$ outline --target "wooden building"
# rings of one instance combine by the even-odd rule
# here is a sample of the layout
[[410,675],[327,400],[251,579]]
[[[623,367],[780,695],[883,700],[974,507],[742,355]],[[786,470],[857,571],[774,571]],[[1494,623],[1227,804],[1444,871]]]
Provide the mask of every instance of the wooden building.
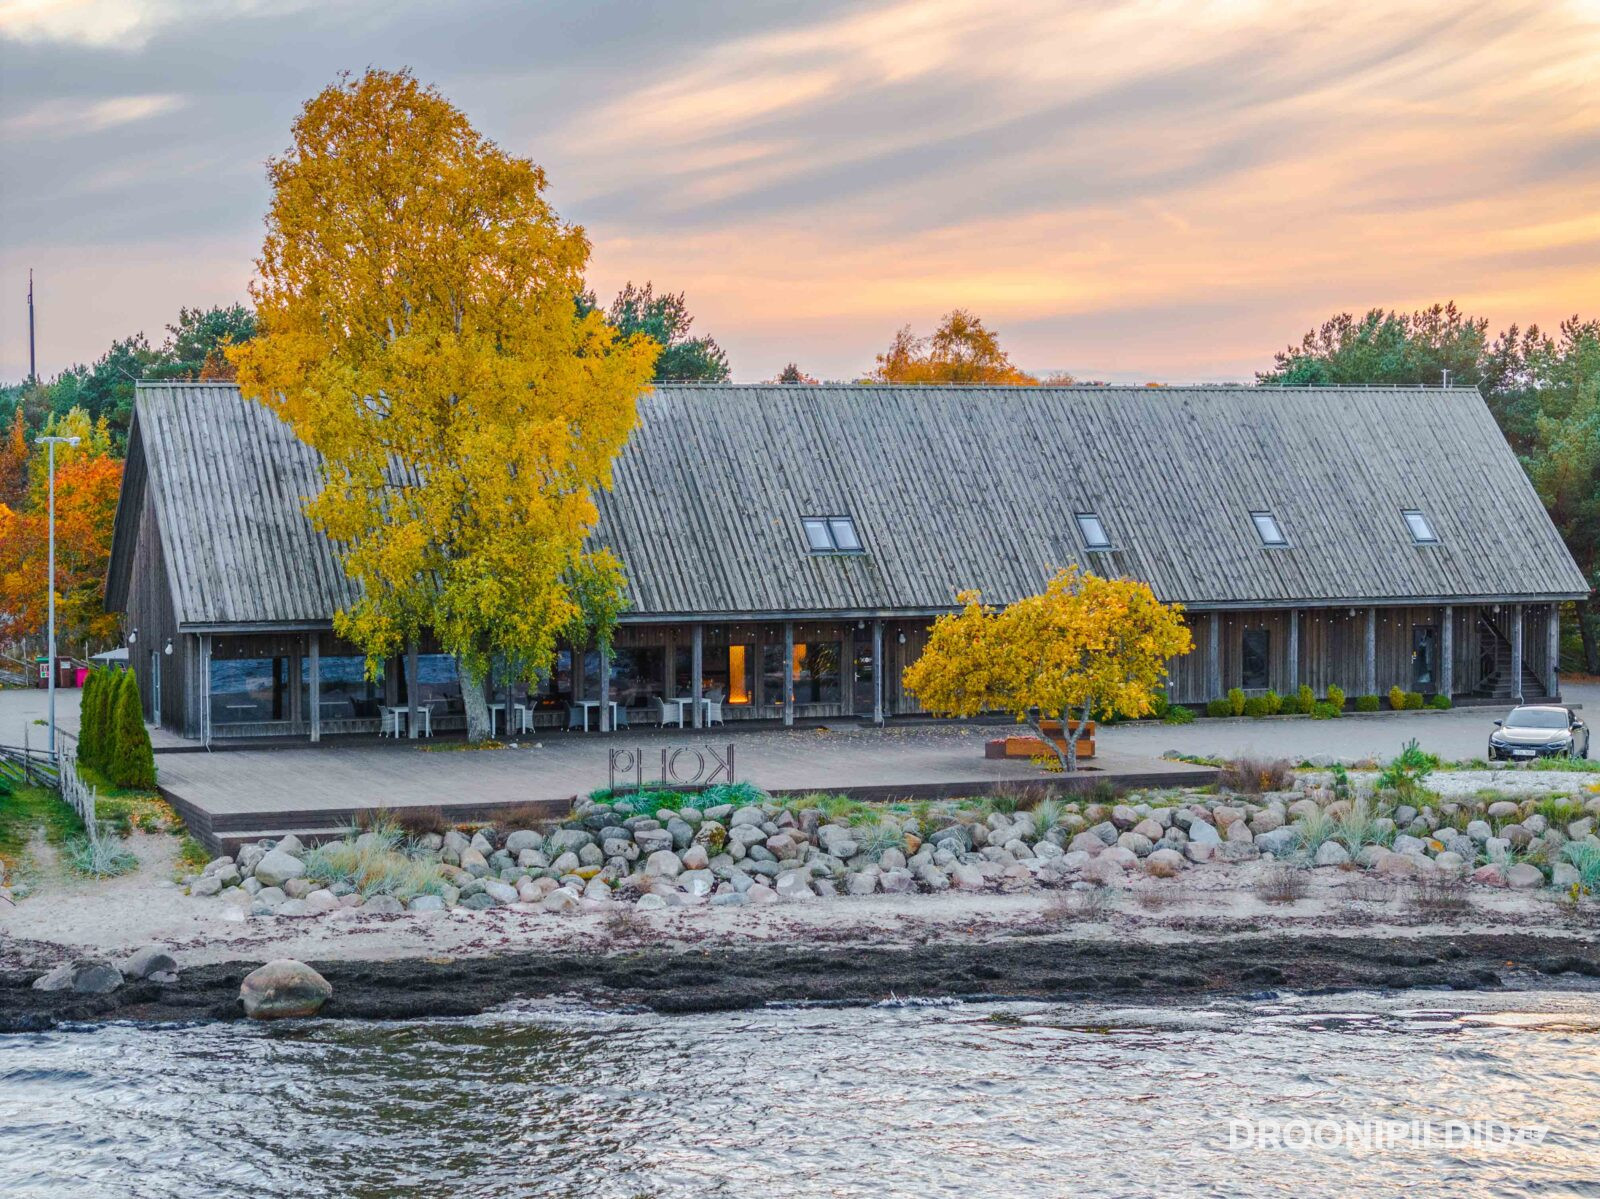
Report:
[[[1197,648],[1172,666],[1172,699],[1197,704],[1231,689],[1380,694],[1393,685],[1434,695],[1554,698],[1558,603],[1587,594],[1586,584],[1478,394],[1472,389],[1043,388],[724,385],[660,387],[640,402],[640,424],[618,461],[594,539],[615,549],[628,571],[631,604],[610,659],[572,649],[536,687],[496,682],[492,699],[530,708],[537,725],[566,727],[586,700],[600,717],[616,702],[629,723],[658,722],[663,699],[719,696],[723,719],[890,718],[917,712],[899,679],[958,590],[977,587],[995,604],[1033,593],[1063,564],[1147,580],[1161,599],[1185,604]],[[309,526],[301,501],[320,486],[317,457],[272,415],[227,385],[162,383],[139,386],[107,588],[108,607],[123,613],[131,658],[152,719],[193,738],[376,732],[384,707],[426,705],[436,730],[463,724],[455,662],[424,643],[369,682],[358,651],[332,634],[331,616],[355,596],[336,549]]]

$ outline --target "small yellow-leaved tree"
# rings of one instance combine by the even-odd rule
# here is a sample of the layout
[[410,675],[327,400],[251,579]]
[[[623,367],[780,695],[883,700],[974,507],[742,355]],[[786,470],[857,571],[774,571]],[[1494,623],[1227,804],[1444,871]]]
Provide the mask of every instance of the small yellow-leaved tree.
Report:
[[[1064,770],[1076,770],[1078,744],[1094,711],[1136,718],[1149,713],[1170,659],[1189,652],[1193,643],[1178,606],[1160,603],[1146,584],[1128,579],[1107,579],[1071,568],[1052,577],[1044,592],[997,610],[982,603],[978,592],[961,593],[962,610],[937,620],[924,653],[904,674],[904,686],[935,715],[970,717],[985,711],[1008,711],[1054,748]],[[1044,719],[1078,720],[1077,732],[1067,737],[1064,751],[1042,729]]]
[[325,461],[325,486],[306,506],[313,523],[345,549],[345,570],[360,585],[358,601],[335,618],[335,629],[364,648],[370,672],[427,628],[461,661],[469,738],[482,741],[490,728],[482,681],[497,658],[532,676],[548,669],[559,639],[583,621],[583,595],[618,596],[621,568],[609,554],[589,555],[583,546],[597,519],[591,489],[609,486],[611,463],[636,423],[636,399],[647,389],[658,347],[646,337],[619,339],[599,313],[577,311],[589,246],[582,229],[563,223],[544,199],[544,172],[480,136],[457,108],[407,74],[372,70],[329,87],[307,103],[293,126],[293,146],[268,164],[273,193],[255,298],[259,334],[229,353],[244,393],[272,407]]

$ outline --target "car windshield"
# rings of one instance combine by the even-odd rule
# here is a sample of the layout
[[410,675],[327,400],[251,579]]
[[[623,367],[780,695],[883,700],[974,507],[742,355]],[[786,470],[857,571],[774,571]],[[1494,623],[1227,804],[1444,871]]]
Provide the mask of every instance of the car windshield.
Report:
[[1568,717],[1566,711],[1556,710],[1524,708],[1513,710],[1504,721],[1504,725],[1509,728],[1564,729],[1568,727]]

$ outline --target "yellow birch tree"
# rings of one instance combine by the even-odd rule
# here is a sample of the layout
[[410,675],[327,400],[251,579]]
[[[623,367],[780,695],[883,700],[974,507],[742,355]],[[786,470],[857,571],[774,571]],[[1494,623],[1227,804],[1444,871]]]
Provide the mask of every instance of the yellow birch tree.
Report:
[[[1130,579],[1106,579],[1071,567],[1056,574],[1042,592],[998,610],[984,604],[976,591],[960,593],[961,611],[938,619],[922,656],[904,673],[904,686],[934,715],[970,717],[985,711],[1008,711],[1054,749],[1064,769],[1076,770],[1078,745],[1094,712],[1133,717],[1149,714],[1169,661],[1190,651],[1193,642],[1178,605],[1162,604],[1146,584]],[[1064,750],[1042,730],[1043,720],[1079,721]]]
[[581,228],[563,223],[544,198],[545,174],[477,133],[459,109],[404,71],[346,75],[307,103],[293,126],[293,145],[267,165],[273,194],[256,284],[257,337],[227,351],[244,393],[268,406],[322,456],[324,488],[305,503],[310,519],[343,548],[346,573],[360,585],[357,602],[335,617],[335,629],[364,648],[371,672],[427,629],[461,662],[469,739],[482,740],[490,730],[483,682],[494,660],[514,663],[531,677],[548,669],[560,637],[583,619],[573,580],[612,595],[621,590],[620,568],[610,554],[586,554],[585,540],[598,518],[592,489],[609,486],[611,465],[636,422],[636,399],[647,389],[658,347],[646,337],[619,339],[600,313],[577,311],[590,246]]

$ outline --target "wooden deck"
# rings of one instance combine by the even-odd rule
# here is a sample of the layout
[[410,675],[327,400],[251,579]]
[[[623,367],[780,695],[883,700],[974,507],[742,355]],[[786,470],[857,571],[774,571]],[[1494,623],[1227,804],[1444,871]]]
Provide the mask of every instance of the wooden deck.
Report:
[[735,776],[779,795],[824,790],[866,799],[939,798],[988,793],[1000,786],[1034,784],[1049,791],[1068,792],[1108,779],[1124,787],[1203,785],[1213,780],[1216,771],[1183,763],[1120,754],[1104,741],[1092,766],[1076,776],[1050,775],[1026,762],[985,759],[984,740],[994,734],[993,726],[927,726],[884,729],[832,728],[696,733],[690,730],[624,732],[613,736],[552,735],[535,745],[497,750],[431,749],[413,742],[290,748],[261,748],[159,754],[159,785],[199,839],[213,850],[267,834],[328,835],[350,824],[358,810],[439,807],[451,820],[491,819],[509,806],[528,805],[551,820],[565,814],[574,798],[608,784],[611,750],[639,750],[645,763],[647,784],[659,773],[663,749],[733,750]]

